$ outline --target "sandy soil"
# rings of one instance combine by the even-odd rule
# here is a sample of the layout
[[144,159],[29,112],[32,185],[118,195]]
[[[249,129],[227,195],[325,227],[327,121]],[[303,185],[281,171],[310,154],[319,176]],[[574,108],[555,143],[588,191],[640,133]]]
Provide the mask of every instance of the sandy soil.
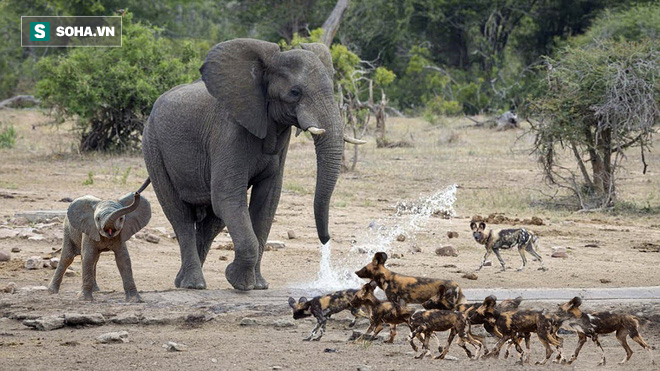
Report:
[[[657,268],[660,258],[657,247],[660,242],[660,167],[660,154],[647,154],[648,172],[643,176],[632,153],[618,191],[629,207],[618,213],[578,213],[541,205],[553,191],[544,185],[534,158],[528,155],[532,138],[520,131],[499,132],[473,128],[461,120],[434,127],[419,119],[390,119],[390,137],[414,142],[415,148],[376,149],[373,140],[361,149],[357,172],[342,174],[333,199],[331,214],[332,247],[335,264],[350,271],[370,258],[351,247],[372,244],[374,236],[368,225],[391,227],[410,224],[410,216],[394,217],[396,203],[430,196],[451,184],[459,184],[454,218],[431,217],[404,241],[395,241],[388,247],[390,268],[402,273],[456,279],[464,288],[592,287],[660,286]],[[177,242],[162,235],[158,245],[138,239],[129,240],[135,281],[148,303],[124,305],[121,281],[111,254],[102,255],[97,269],[100,289],[94,303],[82,303],[74,299],[81,282],[79,274],[64,279],[60,295],[52,296],[42,292],[0,293],[0,353],[13,369],[33,368],[114,369],[234,368],[269,369],[275,366],[293,369],[308,367],[350,369],[365,364],[375,369],[404,369],[436,364],[452,369],[494,367],[504,369],[513,368],[513,360],[468,361],[457,346],[450,351],[459,361],[413,361],[403,328],[395,344],[352,345],[347,340],[352,331],[346,329],[348,315],[343,314],[329,324],[327,334],[319,344],[300,342],[314,324],[303,320],[293,327],[275,328],[272,322],[290,317],[285,301],[288,292],[306,286],[317,278],[320,255],[314,225],[312,205],[315,171],[312,141],[302,136],[292,139],[284,181],[284,189],[270,239],[284,240],[286,248],[265,253],[262,270],[276,295],[235,293],[224,279],[224,269],[234,256],[232,250],[212,249],[204,269],[208,287],[193,304],[177,298],[185,291],[173,290],[173,280],[180,264]],[[10,221],[17,212],[29,210],[65,210],[68,204],[59,200],[90,194],[103,198],[116,198],[139,187],[147,175],[141,155],[78,154],[70,122],[55,128],[40,111],[0,111],[0,123],[13,124],[20,135],[15,149],[0,149],[0,222],[6,228],[16,228]],[[483,268],[476,281],[460,278],[478,266],[484,250],[472,240],[468,224],[473,215],[503,213],[510,218],[542,217],[544,226],[525,226],[539,235],[542,255],[549,270],[541,273],[533,260],[524,272],[499,272],[497,265]],[[21,287],[46,285],[53,272],[50,268],[28,271],[22,266],[28,256],[49,254],[60,245],[61,226],[41,226],[44,241],[31,241],[18,238],[0,239],[0,250],[22,249],[8,263],[0,263],[0,290],[10,281]],[[61,314],[66,312],[105,313],[109,319],[133,311],[144,317],[170,318],[159,325],[108,325],[101,327],[67,328],[46,332],[31,331],[17,320],[22,314],[37,315]],[[172,231],[150,187],[143,194],[152,201],[153,217],[147,230],[158,235],[158,227]],[[98,334],[126,329],[130,335],[130,343],[106,345],[94,342]],[[624,353],[612,335],[603,340],[612,366]],[[599,359],[591,344],[586,345],[577,368],[590,369]],[[191,324],[176,318],[199,311],[213,317],[211,321]],[[660,344],[659,328],[652,320],[643,333],[651,345]],[[651,365],[635,344],[631,368],[648,369]],[[458,257],[438,257],[434,252],[436,247],[449,244],[458,248]],[[169,340],[188,345],[186,352],[169,353],[160,347]],[[516,268],[521,260],[516,252],[507,251],[503,253],[509,267]],[[567,247],[568,259],[550,258],[552,246]],[[263,325],[239,326],[240,319],[247,316],[259,317]],[[216,247],[230,240],[224,232],[217,239]],[[541,357],[540,345],[533,343],[533,358]],[[459,237],[449,241],[446,231],[458,231]],[[574,336],[566,335],[569,350],[573,349]],[[298,238],[287,240],[287,230],[294,230]],[[80,273],[79,257],[71,267]]]

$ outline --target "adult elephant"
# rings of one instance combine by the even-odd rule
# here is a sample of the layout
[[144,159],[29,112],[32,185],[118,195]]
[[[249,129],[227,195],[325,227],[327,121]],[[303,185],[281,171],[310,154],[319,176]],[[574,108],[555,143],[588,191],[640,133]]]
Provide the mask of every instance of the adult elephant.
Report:
[[[235,253],[234,261],[226,267],[225,276],[234,288],[242,290],[267,289],[269,285],[262,275],[260,267],[263,253],[280,197],[283,172],[292,126],[312,133],[316,149],[317,171],[314,210],[318,236],[322,244],[329,242],[328,220],[329,204],[340,170],[344,139],[343,124],[333,93],[333,68],[329,50],[323,44],[303,44],[300,49],[281,52],[277,44],[251,39],[237,39],[217,44],[209,52],[200,70],[202,79],[192,83],[178,86],[162,95],[155,103],[143,133],[143,151],[148,172],[158,199],[177,236],[180,247],[181,267],[175,279],[176,287],[202,289],[206,287],[202,267],[213,239],[226,225],[233,241]],[[248,206],[247,190],[252,188]]]

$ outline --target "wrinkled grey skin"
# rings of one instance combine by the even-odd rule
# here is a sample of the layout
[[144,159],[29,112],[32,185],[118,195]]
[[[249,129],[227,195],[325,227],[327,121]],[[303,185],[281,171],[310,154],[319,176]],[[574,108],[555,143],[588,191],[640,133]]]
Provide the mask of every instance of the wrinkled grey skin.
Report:
[[[329,204],[340,170],[343,147],[343,125],[333,92],[332,76],[334,72],[329,50],[322,44],[304,44],[301,49],[282,52],[276,44],[252,39],[236,39],[218,44],[211,49],[200,71],[203,78],[190,84],[178,86],[162,95],[155,104],[143,133],[143,150],[147,167],[156,195],[175,231],[180,245],[181,267],[175,279],[176,287],[199,289],[207,288],[201,268],[214,238],[226,225],[234,243],[235,259],[225,270],[225,276],[233,287],[240,290],[267,289],[269,285],[260,272],[262,255],[278,204],[282,186],[282,177],[292,126],[312,132],[316,149],[317,171],[314,207],[317,231],[321,242],[326,243],[330,238],[328,227]],[[251,198],[248,206],[247,191],[251,186]]]
[[151,210],[149,202],[141,196],[131,193],[117,201],[111,200],[102,200],[89,195],[76,199],[70,204],[64,223],[63,245],[60,260],[49,286],[50,293],[58,293],[65,272],[77,255],[82,255],[82,290],[78,298],[85,300],[93,300],[92,291],[99,291],[96,281],[96,267],[101,252],[112,251],[115,255],[115,259],[122,279],[127,302],[142,302],[133,280],[130,257],[125,242],[147,224],[151,217]]

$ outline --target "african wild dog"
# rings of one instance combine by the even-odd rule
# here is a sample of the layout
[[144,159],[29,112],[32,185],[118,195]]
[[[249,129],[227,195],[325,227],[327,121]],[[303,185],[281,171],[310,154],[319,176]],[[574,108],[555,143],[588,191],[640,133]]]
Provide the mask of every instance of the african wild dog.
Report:
[[393,343],[396,333],[396,327],[398,324],[407,323],[414,310],[407,307],[400,308],[399,310],[390,302],[382,302],[374,295],[374,291],[377,286],[373,280],[363,286],[355,295],[352,304],[355,307],[363,307],[367,308],[370,314],[370,325],[366,332],[354,341],[357,342],[365,337],[373,331],[372,338],[375,338],[383,328],[384,324],[388,324],[390,328],[390,334],[389,339],[384,343]]
[[388,258],[386,253],[379,252],[374,255],[372,262],[361,269],[355,272],[358,277],[374,281],[385,293],[388,300],[398,308],[402,305],[414,303],[423,303],[438,293],[439,287],[445,287],[445,295],[448,299],[458,304],[467,303],[460,286],[455,282],[450,280],[444,280],[422,277],[415,277],[398,274],[386,268],[384,264]]
[[626,340],[628,335],[636,342],[649,352],[652,364],[655,364],[651,348],[644,340],[639,333],[639,320],[634,316],[627,314],[621,314],[609,312],[597,312],[585,313],[579,308],[582,302],[581,297],[575,297],[567,302],[559,305],[556,314],[563,325],[567,325],[577,331],[579,341],[574,353],[568,362],[570,364],[576,359],[582,347],[586,341],[587,337],[591,338],[601,351],[601,360],[599,365],[605,365],[606,361],[603,349],[598,338],[598,334],[605,334],[616,332],[616,337],[626,352],[626,354],[620,364],[627,362],[631,357],[633,352]]
[[[475,316],[479,316],[491,323],[502,336],[494,348],[483,357],[498,357],[501,347],[509,340],[513,340],[517,350],[520,354],[520,361],[521,365],[527,353],[527,362],[529,359],[529,344],[527,340],[529,333],[536,332],[538,337],[546,351],[546,356],[544,360],[536,363],[543,365],[549,360],[553,352],[551,345],[557,347],[561,359],[561,351],[562,341],[555,336],[554,332],[555,328],[551,320],[540,311],[530,310],[520,310],[501,312],[496,308],[496,298],[491,295],[485,299],[483,303],[475,312]],[[528,352],[525,352],[520,345],[521,336],[526,338]]]
[[[325,331],[326,323],[332,314],[335,314],[347,309],[353,314],[354,318],[349,327],[353,327],[358,317],[364,316],[360,312],[359,306],[355,307],[350,304],[357,290],[353,289],[338,291],[327,295],[314,297],[313,299],[309,300],[302,296],[297,303],[294,298],[288,297],[288,304],[293,310],[293,318],[297,320],[303,318],[313,316],[317,319],[317,323],[309,337],[302,340],[306,341],[312,340],[316,341],[320,340]],[[316,334],[320,327],[321,331],[317,338],[312,339]]]
[[494,252],[498,259],[502,267],[502,272],[506,269],[504,261],[500,254],[500,249],[510,249],[516,244],[523,263],[517,271],[522,271],[526,264],[527,260],[525,254],[525,250],[540,262],[541,270],[546,270],[541,257],[537,252],[538,246],[538,237],[524,228],[514,229],[489,230],[486,234],[486,224],[482,222],[477,223],[473,221],[470,225],[475,240],[480,244],[485,245],[486,252],[477,271],[483,267],[490,254]]
[[[476,315],[476,309],[483,303],[462,304],[458,304],[446,299],[444,291],[444,287],[441,287],[439,293],[421,305],[426,309],[432,309],[455,310],[466,314],[471,325],[483,325],[484,329],[492,336],[497,338],[501,338],[501,335],[492,324],[485,320],[483,316]],[[496,309],[501,312],[516,310],[522,301],[522,297],[519,296],[514,299],[507,299],[497,304]],[[474,334],[470,335],[483,343],[484,352],[487,353],[488,351],[482,337]]]
[[419,350],[414,341],[415,338],[419,338],[420,333],[424,338],[422,344],[423,351],[414,358],[421,359],[430,354],[429,343],[430,339],[436,331],[445,331],[450,330],[446,346],[437,349],[442,353],[434,359],[443,359],[446,355],[452,342],[454,337],[458,335],[458,345],[463,348],[469,358],[473,358],[472,354],[465,344],[469,343],[478,348],[477,355],[477,359],[483,346],[482,342],[472,337],[470,331],[470,325],[466,315],[462,312],[446,310],[433,309],[429,310],[419,310],[413,313],[409,321],[411,332],[409,336],[409,342],[415,352]]

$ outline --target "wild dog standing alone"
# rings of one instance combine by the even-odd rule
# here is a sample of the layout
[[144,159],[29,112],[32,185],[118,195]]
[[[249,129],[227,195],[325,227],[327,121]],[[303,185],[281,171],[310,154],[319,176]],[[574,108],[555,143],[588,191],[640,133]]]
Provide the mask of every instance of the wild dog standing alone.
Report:
[[495,253],[502,267],[502,272],[506,269],[504,261],[500,254],[500,249],[508,249],[516,245],[522,260],[522,264],[518,271],[522,271],[526,264],[525,250],[528,252],[540,262],[541,270],[546,270],[541,257],[537,252],[538,237],[524,228],[512,229],[490,230],[486,233],[486,225],[483,221],[478,224],[472,221],[470,225],[475,240],[480,244],[485,245],[486,252],[477,271],[479,271],[484,265],[491,253]]
[[435,331],[444,331],[451,330],[445,348],[439,347],[440,355],[435,359],[443,359],[446,355],[453,340],[456,335],[459,337],[458,344],[466,353],[469,358],[472,358],[472,354],[467,347],[465,343],[469,343],[478,348],[477,357],[482,349],[482,343],[478,340],[472,337],[470,333],[470,327],[466,314],[457,311],[441,310],[433,309],[431,310],[421,310],[417,311],[410,317],[409,324],[411,331],[409,338],[410,343],[415,352],[418,349],[413,340],[419,335],[423,333],[423,352],[414,358],[421,359],[430,353],[429,342]]
[[607,334],[612,332],[616,332],[616,337],[626,352],[626,355],[620,363],[620,365],[628,361],[631,357],[633,352],[626,340],[628,335],[636,342],[649,352],[652,364],[655,364],[650,346],[644,340],[639,333],[639,322],[637,318],[628,314],[621,314],[609,312],[596,312],[588,313],[582,312],[579,308],[582,302],[581,298],[575,297],[568,302],[560,305],[556,313],[562,323],[567,325],[576,330],[579,338],[577,346],[574,353],[568,362],[570,364],[576,359],[587,338],[590,337],[593,341],[601,350],[601,360],[599,365],[605,365],[606,361],[603,349],[598,339],[598,334]]
[[461,289],[456,282],[449,280],[444,280],[422,277],[415,277],[398,274],[387,269],[384,265],[388,257],[386,253],[379,252],[374,255],[372,262],[361,269],[355,272],[358,277],[375,281],[378,287],[382,289],[390,302],[399,307],[402,301],[405,303],[423,303],[438,293],[440,287],[445,287],[445,296],[450,300],[456,303],[461,304],[467,302]]
[[407,307],[397,309],[391,302],[382,302],[373,294],[376,287],[375,281],[369,283],[364,285],[354,296],[352,303],[353,306],[358,308],[363,306],[369,309],[370,315],[370,325],[366,332],[357,339],[356,342],[366,336],[373,331],[373,337],[376,337],[383,328],[384,324],[389,324],[390,330],[390,337],[384,343],[393,343],[396,333],[396,327],[398,324],[407,323],[414,310]]
[[[546,351],[546,355],[544,360],[536,363],[543,365],[549,360],[553,352],[551,345],[557,347],[561,359],[561,347],[562,343],[555,335],[552,321],[540,311],[530,310],[521,310],[502,312],[498,311],[496,307],[496,298],[491,295],[485,299],[483,303],[476,311],[476,315],[483,317],[493,325],[502,336],[494,348],[485,357],[492,356],[497,357],[502,346],[509,340],[513,340],[517,350],[520,354],[520,358],[519,362],[522,364],[526,354],[520,345],[520,335],[527,337],[526,334],[536,332],[539,339]],[[529,344],[527,346],[529,352]]]
[[[349,326],[354,326],[357,318],[361,316],[359,313],[359,307],[353,307],[351,303],[357,290],[353,289],[338,291],[327,295],[314,297],[313,299],[309,300],[302,296],[296,304],[295,298],[289,297],[288,302],[289,306],[293,309],[293,319],[299,319],[313,316],[317,319],[317,323],[309,337],[302,340],[307,341],[312,340],[316,341],[320,340],[325,331],[327,321],[331,315],[349,309],[355,317]],[[319,336],[313,339],[319,329],[321,329]]]

